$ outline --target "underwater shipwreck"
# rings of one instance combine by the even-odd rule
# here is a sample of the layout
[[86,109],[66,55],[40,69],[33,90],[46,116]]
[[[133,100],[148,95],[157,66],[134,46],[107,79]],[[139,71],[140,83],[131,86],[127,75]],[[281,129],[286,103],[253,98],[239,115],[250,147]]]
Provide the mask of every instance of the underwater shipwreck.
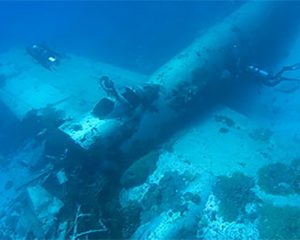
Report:
[[[15,134],[15,142],[21,145],[12,157],[1,156],[0,186],[3,192],[0,197],[0,239],[223,239],[300,239],[300,156],[299,139],[286,145],[282,144],[271,129],[262,126],[226,103],[228,98],[232,99],[248,91],[254,79],[262,79],[266,85],[276,85],[283,81],[293,81],[300,64],[296,64],[297,54],[291,54],[299,37],[299,6],[296,2],[280,1],[248,1],[228,16],[209,28],[188,46],[149,76],[119,67],[74,55],[58,53],[41,43],[22,48],[13,48],[0,55],[0,101],[13,121],[11,134]],[[272,75],[264,69],[271,69],[279,74]]]

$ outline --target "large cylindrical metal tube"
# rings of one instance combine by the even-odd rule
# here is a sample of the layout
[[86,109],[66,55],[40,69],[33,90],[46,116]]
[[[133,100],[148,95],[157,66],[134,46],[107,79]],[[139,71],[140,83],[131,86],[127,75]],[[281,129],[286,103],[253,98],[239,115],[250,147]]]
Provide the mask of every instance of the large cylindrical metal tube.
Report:
[[193,113],[198,112],[216,101],[230,89],[235,83],[236,78],[233,76],[240,72],[248,64],[265,64],[279,60],[277,56],[282,53],[288,40],[291,40],[291,36],[295,33],[298,21],[296,8],[300,5],[292,2],[276,1],[251,1],[243,5],[243,6],[220,23],[211,28],[202,36],[197,39],[189,46],[154,73],[150,79],[150,83],[157,84],[160,86],[160,96],[156,103],[157,112],[146,112],[141,118],[137,130],[130,139],[127,139],[125,145],[134,147],[154,144],[162,137],[175,128],[184,120],[184,116]]
[[296,20],[289,12],[294,11],[292,2],[258,1],[250,1],[226,19],[220,23],[208,30],[207,33],[197,39],[188,47],[168,62],[152,75],[150,82],[158,84],[162,86],[164,90],[164,95],[170,98],[169,104],[173,103],[176,111],[204,93],[219,89],[232,83],[229,77],[224,77],[224,70],[233,75],[247,64],[263,64],[273,59],[281,50],[283,44],[285,44],[291,30],[295,32]]
[[[74,140],[88,150],[92,145],[101,149],[101,140],[105,141],[105,145],[110,145],[107,139],[112,139],[111,144],[113,148],[117,145],[126,153],[136,152],[137,148],[145,151],[156,144],[169,134],[175,131],[178,126],[183,122],[190,119],[202,110],[219,101],[236,83],[235,75],[239,75],[247,65],[252,64],[266,65],[280,60],[280,55],[286,50],[287,42],[296,31],[298,22],[299,3],[283,1],[249,1],[225,19],[209,29],[189,46],[156,71],[150,78],[149,85],[155,88],[147,87],[142,88],[147,96],[149,89],[159,89],[154,101],[144,104],[145,109],[137,108],[133,114],[116,119],[118,124],[115,130],[106,131],[103,122],[112,120],[99,119],[98,128],[88,135],[83,127],[81,138]],[[62,126],[62,130],[71,136],[73,136],[68,127]],[[150,98],[146,96],[144,103]],[[86,131],[90,130],[89,126]]]

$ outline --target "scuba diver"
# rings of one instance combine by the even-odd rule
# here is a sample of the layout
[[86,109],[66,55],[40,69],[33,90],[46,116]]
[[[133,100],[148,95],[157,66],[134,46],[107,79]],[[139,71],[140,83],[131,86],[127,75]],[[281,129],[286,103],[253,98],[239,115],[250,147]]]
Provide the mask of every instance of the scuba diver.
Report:
[[117,91],[112,80],[107,76],[102,76],[99,80],[99,84],[100,88],[104,90],[107,96],[102,98],[96,105],[93,110],[93,114],[100,118],[115,118],[135,116],[147,109],[151,111],[156,111],[153,105],[154,100],[158,97],[159,91],[159,86],[155,84],[149,84],[139,87],[134,88],[126,86]]
[[288,66],[284,66],[278,73],[274,74],[270,73],[263,69],[261,69],[252,65],[246,67],[246,73],[247,73],[256,78],[265,85],[268,86],[272,87],[276,86],[285,81],[287,81],[299,83],[300,79],[295,78],[291,78],[282,76],[285,72],[290,71],[294,71],[300,69],[300,63],[298,63]]
[[45,44],[35,44],[31,46],[26,48],[28,54],[32,57],[40,64],[47,69],[51,71],[55,69],[60,63],[62,56],[63,55],[61,55],[47,47]]
[[[271,87],[277,87],[274,89],[284,92],[292,92],[298,89],[300,85],[300,79],[296,78],[289,77],[283,76],[286,72],[300,70],[300,62],[292,65],[282,67],[281,70],[274,74],[258,66],[252,64],[248,62],[249,55],[249,51],[247,49],[243,44],[241,40],[238,40],[232,47],[232,48],[229,52],[228,59],[226,68],[229,72],[236,79],[242,78],[246,77],[259,82],[266,86]],[[281,84],[285,82],[289,82],[291,84],[284,84],[286,88],[289,85],[290,89],[288,90],[283,90]]]

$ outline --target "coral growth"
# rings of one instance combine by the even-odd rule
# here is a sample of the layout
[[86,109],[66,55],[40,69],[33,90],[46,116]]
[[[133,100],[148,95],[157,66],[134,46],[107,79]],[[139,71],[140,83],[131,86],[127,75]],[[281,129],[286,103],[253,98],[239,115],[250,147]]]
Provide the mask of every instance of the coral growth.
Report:
[[171,95],[169,99],[169,103],[171,107],[176,109],[177,112],[183,106],[184,106],[191,103],[191,101],[195,98],[199,91],[198,87],[194,84],[192,84],[188,82],[184,82],[180,84],[179,83],[178,87],[173,90]]
[[245,210],[248,203],[254,202],[257,198],[252,190],[255,185],[254,180],[251,178],[246,176],[239,172],[235,172],[231,177],[223,176],[218,176],[216,183],[213,188],[213,192],[220,201],[220,212],[224,218],[225,221],[235,221],[240,216],[246,214]]
[[259,222],[259,226],[260,235],[262,239],[290,239],[288,240],[296,239],[300,239],[300,208],[287,206],[283,207],[277,207],[271,204],[264,204],[261,210],[261,216]]
[[122,224],[123,222],[122,231],[122,237],[126,239],[128,239],[136,230],[139,227],[140,223],[140,218],[141,210],[142,210],[138,203],[134,202],[131,202],[127,207],[122,209],[121,212]]
[[298,159],[293,161],[290,165],[288,165],[281,163],[270,164],[263,167],[258,171],[258,184],[262,190],[268,193],[279,195],[287,195],[289,194],[300,193],[300,159]]
[[220,115],[215,115],[215,117],[214,117],[216,122],[219,122],[224,124],[228,126],[226,127],[234,127],[235,123],[232,119],[226,116]]
[[273,194],[284,195],[288,194],[293,193],[293,190],[290,183],[291,183],[292,179],[291,170],[287,165],[280,163],[276,163],[274,164],[270,164],[263,167],[258,171],[258,184],[261,188],[264,191]]
[[249,133],[249,136],[254,140],[267,143],[268,142],[270,141],[274,133],[270,129],[264,128],[258,128]]
[[188,193],[182,194],[182,192],[186,187],[189,176],[187,172],[181,175],[176,172],[167,172],[164,177],[160,180],[159,185],[153,184],[150,188],[142,201],[142,205],[145,210],[142,217],[143,221],[146,222],[150,220],[161,213],[170,209],[175,211],[184,212],[187,207],[186,203],[189,201],[199,205],[200,201],[200,197],[193,193]]
[[225,239],[230,240],[234,240],[238,239],[242,240],[255,239],[259,239],[259,233],[255,223],[247,222],[246,223],[228,222],[224,221],[224,219],[218,215],[219,209],[219,203],[214,195],[209,195],[208,199],[204,209],[202,213],[201,219],[198,226],[197,239],[216,240],[221,240]]

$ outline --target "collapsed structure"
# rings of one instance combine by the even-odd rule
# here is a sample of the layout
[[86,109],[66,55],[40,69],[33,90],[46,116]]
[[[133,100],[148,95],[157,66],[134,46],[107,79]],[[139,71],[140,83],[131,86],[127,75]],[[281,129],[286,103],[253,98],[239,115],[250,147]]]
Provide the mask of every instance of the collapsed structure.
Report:
[[[20,230],[38,237],[69,237],[76,239],[82,236],[77,230],[87,234],[101,234],[95,236],[116,237],[116,235],[109,235],[107,230],[115,225],[104,226],[101,218],[113,212],[113,207],[108,204],[110,197],[121,204],[120,208],[126,213],[132,209],[139,212],[142,219],[139,226],[122,226],[123,237],[155,239],[177,238],[187,235],[180,235],[181,229],[174,227],[174,223],[188,230],[198,225],[197,216],[204,209],[212,211],[205,203],[212,202],[216,203],[212,197],[208,197],[212,185],[219,170],[215,170],[209,175],[190,159],[181,159],[184,141],[191,143],[195,136],[191,134],[172,145],[178,153],[151,151],[162,144],[169,143],[169,137],[206,110],[220,102],[238,85],[242,92],[244,70],[250,64],[273,66],[283,53],[297,26],[296,9],[292,2],[249,1],[224,20],[211,28],[149,77],[102,63],[96,63],[75,57],[63,60],[55,72],[50,72],[33,63],[28,55],[23,55],[17,50],[13,50],[2,57],[1,75],[6,76],[5,82],[1,83],[0,96],[2,101],[26,127],[33,128],[33,136],[43,143],[42,163],[22,162],[27,168],[25,172],[42,168],[42,172],[32,179],[27,173],[28,181],[23,185],[18,184],[12,191],[12,195],[22,192],[13,202],[26,198],[31,210],[25,216],[30,216],[31,226],[22,219],[15,230]],[[164,209],[155,216],[147,216],[149,209],[137,210],[142,206],[150,207],[151,189],[163,196],[160,184],[168,186],[173,177],[182,183],[178,193],[173,188],[169,190],[178,203],[183,199],[184,204],[172,205],[172,209]],[[129,101],[136,97],[143,100],[125,111],[120,111],[124,105],[114,98],[108,98],[99,88],[98,79],[104,76],[114,81],[117,88],[126,89],[119,95]],[[241,130],[243,122],[242,118],[231,111],[218,110],[215,117],[217,128],[221,123],[227,126],[220,129],[221,133],[238,128],[228,115],[237,117]],[[89,216],[97,219],[96,224],[77,229],[78,220],[81,216],[82,204]],[[9,204],[7,221],[17,221],[16,217],[23,213]],[[128,223],[138,216],[130,216],[123,222]],[[170,200],[165,196],[157,208]],[[289,17],[281,17],[288,11]],[[45,168],[41,167],[45,163],[50,164]],[[135,159],[143,154],[147,157]],[[52,214],[45,215],[50,208]],[[100,118],[95,112],[102,112]],[[218,158],[213,153],[211,159]],[[111,195],[103,197],[108,191]],[[95,231],[88,229],[93,225]],[[111,168],[116,171],[111,175]],[[112,190],[110,184],[117,188]],[[15,61],[17,54],[19,62]],[[204,132],[202,128],[197,133]],[[204,156],[210,154],[200,153]]]

